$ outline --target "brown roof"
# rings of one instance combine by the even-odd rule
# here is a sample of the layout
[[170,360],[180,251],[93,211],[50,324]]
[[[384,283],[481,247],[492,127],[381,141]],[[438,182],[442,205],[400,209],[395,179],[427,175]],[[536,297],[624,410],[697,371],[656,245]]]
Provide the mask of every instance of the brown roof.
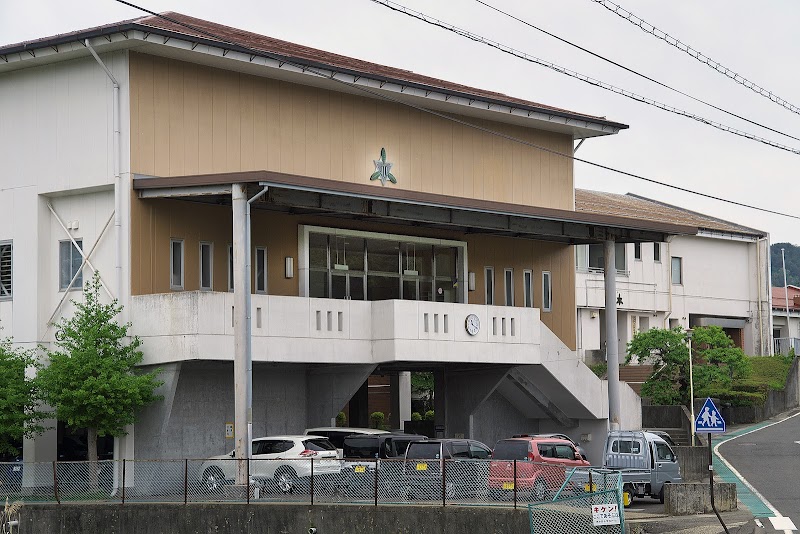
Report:
[[762,237],[767,235],[765,232],[668,204],[629,193],[625,195],[580,189],[575,189],[576,210],[587,213],[604,214],[637,219],[692,226],[704,230]]
[[792,285],[788,285],[786,290],[782,287],[771,287],[772,307],[785,310],[786,306],[787,291],[788,289],[788,302],[790,311],[800,309],[800,288]]
[[[381,80],[403,82],[453,93],[545,112],[550,111],[557,115],[571,117],[625,129],[627,125],[610,121],[604,118],[575,112],[513,97],[500,93],[467,86],[397,68],[377,64],[281,40],[174,12],[167,12],[157,16],[147,16],[88,29],[20,43],[0,46],[0,55],[29,51],[58,44],[83,40],[84,38],[135,29],[168,35],[176,35],[196,41],[203,41],[233,49],[242,49],[246,52],[256,51],[306,65],[341,70]],[[196,29],[188,28],[182,24],[191,26]]]

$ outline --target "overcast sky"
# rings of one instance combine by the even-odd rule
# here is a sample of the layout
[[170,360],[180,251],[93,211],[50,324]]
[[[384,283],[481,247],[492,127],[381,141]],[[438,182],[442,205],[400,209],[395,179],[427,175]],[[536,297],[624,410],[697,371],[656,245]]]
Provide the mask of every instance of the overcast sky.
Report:
[[[800,188],[796,185],[800,156],[732,135],[599,89],[402,15],[367,0],[224,0],[140,0],[138,4],[154,11],[175,11],[282,39],[579,112],[603,116],[631,126],[619,135],[587,140],[576,154],[583,158],[700,192],[800,216]],[[780,131],[800,137],[800,116],[768,101],[641,30],[591,0],[485,0],[536,25],[699,98]],[[737,0],[616,0],[623,7],[785,99],[800,107],[800,76],[798,70],[800,3],[787,0],[760,2]],[[613,67],[488,9],[473,0],[402,0],[401,4],[536,56],[696,114],[799,149],[800,143],[721,113]],[[29,40],[140,16],[139,11],[111,0],[56,1],[52,0],[0,1],[0,45]],[[576,163],[576,187],[621,193],[631,192],[770,232],[772,243],[787,241],[800,245],[800,220],[767,214],[702,198]]]

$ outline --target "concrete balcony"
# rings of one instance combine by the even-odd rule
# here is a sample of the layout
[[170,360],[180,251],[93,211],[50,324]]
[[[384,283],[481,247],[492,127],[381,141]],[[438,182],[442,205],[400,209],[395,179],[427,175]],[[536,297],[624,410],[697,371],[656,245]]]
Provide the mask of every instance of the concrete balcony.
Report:
[[[541,325],[539,309],[395,300],[373,302],[264,295],[252,295],[252,319],[253,361],[292,363],[361,363],[374,364],[397,361],[464,363],[536,364],[541,362]],[[233,294],[217,292],[177,292],[132,297],[130,303],[131,332],[142,339],[146,365],[191,360],[233,360]],[[466,332],[465,319],[470,314],[478,315],[481,330],[474,337]]]

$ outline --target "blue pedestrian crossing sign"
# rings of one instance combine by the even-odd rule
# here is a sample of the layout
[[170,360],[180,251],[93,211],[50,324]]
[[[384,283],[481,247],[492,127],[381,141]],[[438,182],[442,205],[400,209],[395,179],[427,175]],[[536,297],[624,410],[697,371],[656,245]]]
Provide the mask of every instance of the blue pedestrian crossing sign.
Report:
[[711,398],[707,398],[703,406],[697,416],[694,423],[695,433],[722,433],[726,432],[726,424],[720,412],[715,405]]

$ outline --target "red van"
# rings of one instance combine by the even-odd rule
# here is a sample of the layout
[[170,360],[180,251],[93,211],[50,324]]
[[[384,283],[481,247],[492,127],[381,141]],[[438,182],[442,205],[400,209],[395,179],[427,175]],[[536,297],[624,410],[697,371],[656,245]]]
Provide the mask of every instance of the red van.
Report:
[[[556,438],[531,436],[505,439],[498,441],[494,448],[489,469],[488,487],[492,496],[498,499],[511,498],[516,487],[517,499],[540,501],[546,499],[564,483],[566,471],[574,467],[591,465],[581,455],[571,441]],[[516,460],[516,479],[514,475],[514,460]]]

